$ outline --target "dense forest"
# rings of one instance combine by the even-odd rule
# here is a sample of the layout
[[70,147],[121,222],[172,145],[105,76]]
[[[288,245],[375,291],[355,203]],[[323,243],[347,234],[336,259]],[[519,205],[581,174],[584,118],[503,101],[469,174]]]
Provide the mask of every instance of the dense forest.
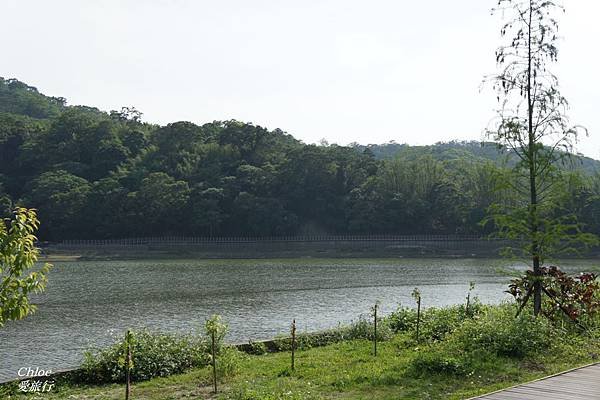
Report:
[[[381,145],[306,145],[280,129],[270,130],[253,124],[236,121],[214,121],[200,126],[189,122],[176,122],[161,126],[141,121],[142,114],[133,108],[104,112],[92,107],[66,105],[66,99],[42,95],[37,89],[17,80],[0,78],[0,213],[7,214],[16,204],[37,208],[42,222],[41,239],[54,241],[62,239],[176,235],[211,236],[265,236],[311,234],[483,234],[491,228],[479,224],[492,201],[515,201],[496,185],[497,174],[511,162],[511,155],[492,143],[454,142],[425,146],[411,146],[393,143]],[[562,209],[577,214],[591,232],[600,233],[600,162],[577,156],[563,171],[565,184]]]

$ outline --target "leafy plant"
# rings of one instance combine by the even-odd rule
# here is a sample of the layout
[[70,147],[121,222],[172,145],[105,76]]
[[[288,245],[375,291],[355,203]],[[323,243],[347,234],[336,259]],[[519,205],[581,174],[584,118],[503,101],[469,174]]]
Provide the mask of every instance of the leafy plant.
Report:
[[262,355],[267,353],[267,348],[264,342],[255,342],[251,340],[250,340],[247,347],[245,349],[246,353],[254,355]]
[[35,233],[38,229],[40,224],[34,209],[16,208],[13,213],[13,218],[0,221],[0,328],[6,321],[22,319],[36,310],[36,305],[30,302],[29,297],[32,293],[38,293],[44,291],[47,281],[47,275],[52,266],[47,263],[37,271],[28,272],[35,264],[39,255],[39,250],[35,245],[36,238]]
[[[357,320],[344,329],[344,338],[349,339],[361,339],[374,340],[374,330],[373,323],[362,315]],[[377,335],[377,341],[385,341],[391,339],[392,333],[388,323],[384,321],[378,324]]]
[[387,319],[390,327],[394,332],[398,333],[403,332],[407,332],[413,330],[416,326],[417,314],[416,310],[408,307],[399,307],[398,309],[387,316]]
[[222,346],[224,337],[226,336],[228,329],[227,325],[223,322],[221,316],[215,314],[205,321],[205,333],[208,339],[214,337],[215,342],[217,350]]
[[[146,330],[132,332],[134,339],[131,344],[133,368],[131,370],[131,378],[137,381],[147,380],[155,377],[166,376],[182,372],[190,368],[208,365],[209,361],[207,342],[205,338],[191,335],[180,335],[161,333],[153,333]],[[81,381],[93,383],[122,382],[125,376],[125,371],[123,367],[126,345],[125,339],[121,339],[105,349],[89,351],[85,351],[83,363],[77,377]]]
[[476,318],[465,321],[448,336],[447,341],[458,351],[465,352],[484,351],[501,356],[521,358],[549,348],[552,344],[556,336],[556,331],[550,322],[545,319],[535,318],[532,314],[524,313],[514,319],[514,307],[506,305],[501,307],[487,309]]
[[[432,307],[423,311],[421,325],[421,339],[427,341],[441,341],[450,333],[451,333],[465,321],[472,318],[476,318],[485,308],[476,297],[471,301],[468,312],[465,305],[460,305],[441,308]],[[417,311],[413,309],[405,307],[401,307],[386,317],[391,330],[397,333],[408,332],[414,332],[416,329]]]
[[[566,316],[572,321],[579,323],[583,319],[588,319],[598,314],[600,310],[600,284],[595,274],[591,273],[583,273],[576,277],[570,276],[555,266],[541,268],[540,275],[543,290],[549,298],[544,314],[553,320],[557,320],[562,316]],[[533,289],[536,276],[529,270],[525,276],[511,281],[508,292],[513,296],[522,309]]]
[[205,327],[206,334],[210,341],[210,357],[213,373],[213,381],[214,393],[217,393],[217,382],[218,378],[217,367],[217,354],[221,348],[221,344],[227,331],[227,325],[222,322],[221,316],[217,315],[214,315],[205,322]]

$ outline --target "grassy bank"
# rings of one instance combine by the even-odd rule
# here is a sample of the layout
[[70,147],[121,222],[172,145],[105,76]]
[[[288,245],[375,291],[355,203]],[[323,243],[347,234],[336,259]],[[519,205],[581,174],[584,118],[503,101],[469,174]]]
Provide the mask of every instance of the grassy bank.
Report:
[[[461,399],[509,386],[587,363],[592,359],[583,352],[557,352],[525,360],[504,359],[493,364],[482,361],[480,368],[464,378],[442,373],[414,376],[410,373],[411,361],[417,352],[428,352],[429,348],[405,348],[403,337],[399,336],[390,341],[382,344],[377,359],[371,355],[372,346],[369,342],[362,340],[346,342],[300,352],[297,359],[297,369],[293,374],[289,370],[289,353],[281,353],[258,356],[243,355],[237,375],[223,381],[220,395],[212,396],[210,385],[210,370],[206,368],[192,370],[186,373],[135,384],[132,391],[133,399],[196,399],[211,398],[248,400],[253,399],[437,399]],[[123,399],[124,385],[113,384],[102,386],[61,385],[56,393],[42,395],[46,399]],[[26,398],[23,394],[14,398]]]
[[[324,343],[305,341],[297,352],[295,372],[290,370],[290,354],[283,345],[280,352],[251,355],[228,349],[223,351],[219,368],[220,394],[213,395],[210,388],[211,372],[209,366],[192,368],[183,373],[134,383],[133,399],[200,399],[207,398],[239,400],[264,399],[463,399],[596,361],[600,350],[596,326],[583,333],[564,323],[551,324],[542,319],[534,319],[526,314],[515,320],[513,305],[479,306],[469,311],[460,306],[426,311],[420,329],[420,340],[415,340],[414,311],[403,309],[382,321],[382,335],[377,357],[373,356],[373,343],[367,339],[354,339],[350,337],[368,336],[368,326],[363,322],[348,339],[321,347],[313,347]],[[118,384],[76,383],[72,380],[59,382],[53,392],[43,394],[43,399],[120,399],[124,397],[124,385]],[[155,354],[138,360],[139,368],[149,368],[153,357],[164,356]],[[26,398],[15,389],[4,388],[6,398]],[[106,363],[98,362],[90,367],[92,371],[107,369]],[[264,349],[257,348],[256,353],[263,353]]]

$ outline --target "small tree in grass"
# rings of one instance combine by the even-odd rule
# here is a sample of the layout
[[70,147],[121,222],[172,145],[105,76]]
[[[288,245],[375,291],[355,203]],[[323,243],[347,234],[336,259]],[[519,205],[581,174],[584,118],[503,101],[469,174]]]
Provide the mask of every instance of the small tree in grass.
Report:
[[416,341],[419,342],[420,338],[420,330],[421,308],[421,293],[419,289],[415,287],[413,291],[412,291],[411,295],[415,300],[417,306],[417,310],[416,331]]
[[206,321],[205,326],[205,330],[208,337],[211,343],[211,363],[213,374],[213,383],[214,391],[216,394],[218,389],[217,386],[217,354],[221,343],[225,336],[227,332],[227,325],[222,322],[222,317],[218,315],[214,315]]
[[126,333],[125,338],[121,352],[122,353],[119,358],[118,361],[119,366],[125,370],[125,377],[126,385],[125,400],[129,400],[131,393],[131,371],[133,370],[134,366],[132,358],[132,348],[134,344],[134,335],[129,329]]
[[13,217],[0,222],[0,328],[6,321],[22,319],[36,310],[36,306],[30,302],[29,298],[32,293],[42,292],[45,288],[47,280],[47,274],[51,268],[51,264],[45,264],[37,271],[30,271],[38,259],[39,249],[35,247],[36,238],[35,233],[40,226],[34,209],[16,208],[13,213]]
[[377,347],[378,335],[377,331],[378,321],[378,311],[380,303],[379,301],[376,301],[374,305],[371,310],[373,319],[373,328],[374,326],[373,335],[373,345],[374,347],[373,352],[374,356],[377,356]]
[[509,254],[520,256],[531,261],[532,273],[527,275],[532,281],[531,290],[523,299],[526,303],[532,294],[535,316],[542,311],[542,266],[547,258],[575,248],[580,244],[590,244],[595,240],[592,235],[584,234],[574,214],[561,208],[563,177],[561,164],[568,160],[579,135],[588,132],[583,128],[571,124],[566,114],[568,103],[559,90],[557,77],[549,71],[549,66],[557,60],[558,24],[554,15],[564,10],[557,1],[541,0],[498,0],[498,6],[493,12],[501,12],[506,21],[501,30],[501,36],[508,41],[495,52],[500,73],[489,78],[493,84],[499,104],[498,117],[495,124],[489,131],[489,135],[515,156],[517,161],[501,180],[503,189],[509,189],[515,195],[511,201],[493,205],[490,209],[491,218],[497,229],[499,236],[520,243],[522,247],[506,249]]

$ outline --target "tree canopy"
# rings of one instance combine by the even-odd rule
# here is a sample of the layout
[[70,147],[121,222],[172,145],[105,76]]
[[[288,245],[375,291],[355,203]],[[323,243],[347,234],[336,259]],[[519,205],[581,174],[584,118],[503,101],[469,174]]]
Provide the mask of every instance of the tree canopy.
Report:
[[[91,239],[173,235],[214,236],[261,236],[317,234],[484,234],[489,229],[479,224],[490,204],[505,194],[492,190],[498,171],[517,162],[510,150],[471,142],[440,143],[432,146],[384,145],[351,146],[305,144],[283,131],[234,120],[210,122],[202,125],[181,121],[161,126],[143,122],[142,113],[131,106],[105,113],[93,107],[68,106],[65,99],[45,96],[36,89],[14,79],[0,79],[0,212],[5,214],[18,205],[39,209],[40,240]],[[591,231],[600,232],[600,222],[597,216],[600,177],[594,170],[600,163],[580,157],[580,162],[568,170],[578,177],[568,189],[573,195],[564,198],[564,206],[578,213]]]

